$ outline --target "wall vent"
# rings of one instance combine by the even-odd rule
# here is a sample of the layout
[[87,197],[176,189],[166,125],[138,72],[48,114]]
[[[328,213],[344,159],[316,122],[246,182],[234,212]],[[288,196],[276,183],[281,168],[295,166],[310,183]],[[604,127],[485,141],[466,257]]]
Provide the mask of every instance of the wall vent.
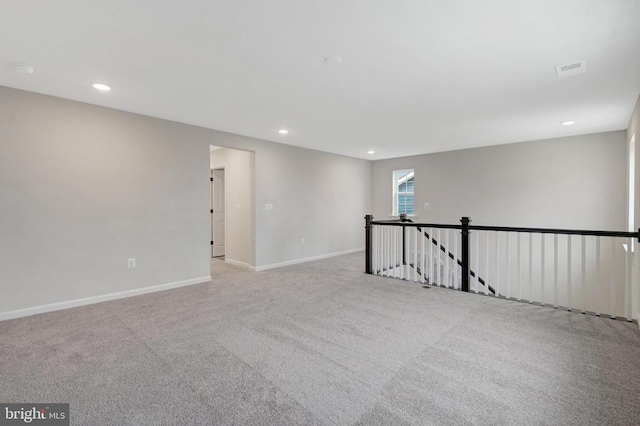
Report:
[[586,72],[586,60],[581,60],[583,61],[578,61],[562,65],[556,66],[556,72],[558,78],[570,76]]

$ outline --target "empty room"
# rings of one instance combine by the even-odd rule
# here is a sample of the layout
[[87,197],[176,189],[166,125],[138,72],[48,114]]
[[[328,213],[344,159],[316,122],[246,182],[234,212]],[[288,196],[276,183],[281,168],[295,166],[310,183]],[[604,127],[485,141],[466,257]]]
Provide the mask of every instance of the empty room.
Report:
[[640,264],[635,254],[640,240],[640,152],[640,0],[554,0],[249,1],[211,0],[109,2],[6,0],[0,3],[0,425],[436,425],[639,424],[640,415]]

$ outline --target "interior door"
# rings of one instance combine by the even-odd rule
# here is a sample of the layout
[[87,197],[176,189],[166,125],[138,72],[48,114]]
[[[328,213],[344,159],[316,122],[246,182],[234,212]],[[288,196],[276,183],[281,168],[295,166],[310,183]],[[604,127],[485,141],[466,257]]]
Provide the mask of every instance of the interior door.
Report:
[[226,210],[225,201],[225,176],[224,169],[213,169],[212,174],[213,181],[212,184],[212,240],[212,256],[216,257],[225,256],[225,214]]

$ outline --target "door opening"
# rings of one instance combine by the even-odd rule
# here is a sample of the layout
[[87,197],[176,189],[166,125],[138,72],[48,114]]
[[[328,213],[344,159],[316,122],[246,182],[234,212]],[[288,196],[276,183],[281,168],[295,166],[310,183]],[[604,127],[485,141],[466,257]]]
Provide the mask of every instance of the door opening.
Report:
[[225,257],[226,223],[225,219],[226,209],[225,184],[225,172],[224,168],[211,169],[211,234],[212,257]]

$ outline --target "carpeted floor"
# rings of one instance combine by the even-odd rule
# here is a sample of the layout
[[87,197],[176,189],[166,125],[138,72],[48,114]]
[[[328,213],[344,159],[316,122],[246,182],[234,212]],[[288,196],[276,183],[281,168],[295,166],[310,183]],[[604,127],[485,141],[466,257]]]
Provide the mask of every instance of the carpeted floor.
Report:
[[9,321],[0,322],[0,402],[70,402],[73,425],[303,425],[556,424],[631,425],[640,423],[640,336],[639,325],[436,288],[424,289],[420,286],[362,274],[364,256],[360,253],[253,274],[214,259],[210,283]]

